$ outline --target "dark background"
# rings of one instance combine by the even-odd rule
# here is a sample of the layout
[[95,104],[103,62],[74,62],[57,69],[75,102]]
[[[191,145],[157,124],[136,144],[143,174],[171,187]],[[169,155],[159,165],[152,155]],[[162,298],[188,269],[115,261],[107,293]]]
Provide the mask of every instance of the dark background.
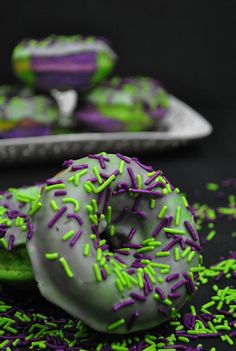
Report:
[[[205,192],[205,183],[210,182],[219,182],[225,178],[236,176],[236,87],[236,0],[213,1],[209,0],[182,0],[178,1],[158,0],[142,1],[124,0],[64,0],[32,1],[20,0],[18,1],[4,1],[0,7],[0,61],[1,65],[0,84],[16,82],[11,71],[10,57],[12,50],[18,41],[25,37],[42,37],[52,33],[59,34],[92,34],[108,37],[120,58],[114,73],[122,75],[149,75],[160,79],[171,93],[188,103],[210,121],[214,129],[211,136],[181,148],[161,153],[154,153],[137,155],[144,163],[151,164],[156,168],[161,168],[170,179],[189,195],[190,202],[194,200],[195,190],[201,190],[206,202],[210,202],[210,194]],[[0,188],[4,189],[10,186],[18,186],[45,180],[59,170],[61,161],[38,163],[36,159],[34,165],[0,165]],[[235,241],[229,240],[227,228],[223,226],[221,230],[221,241],[215,241],[214,248],[210,247],[205,252],[205,264],[215,262],[221,255],[232,249],[236,249]],[[218,351],[229,349],[226,345],[220,342],[217,346]]]

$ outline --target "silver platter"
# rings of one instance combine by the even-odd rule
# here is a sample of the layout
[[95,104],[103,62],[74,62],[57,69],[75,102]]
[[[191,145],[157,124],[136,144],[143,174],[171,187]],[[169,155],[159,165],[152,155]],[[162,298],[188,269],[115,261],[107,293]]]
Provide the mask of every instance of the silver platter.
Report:
[[[0,161],[5,163],[29,163],[46,160],[54,160],[59,159],[74,158],[91,153],[95,153],[103,151],[111,152],[130,153],[135,154],[150,151],[161,151],[168,148],[178,147],[192,140],[199,139],[208,136],[212,131],[212,127],[206,119],[183,102],[172,95],[170,105],[170,110],[163,121],[164,125],[164,131],[126,132],[104,133],[86,133],[66,134],[24,138],[6,139],[0,140]],[[66,101],[67,97],[71,102],[71,96],[60,96],[59,105],[62,104],[61,108],[65,110],[71,110]]]

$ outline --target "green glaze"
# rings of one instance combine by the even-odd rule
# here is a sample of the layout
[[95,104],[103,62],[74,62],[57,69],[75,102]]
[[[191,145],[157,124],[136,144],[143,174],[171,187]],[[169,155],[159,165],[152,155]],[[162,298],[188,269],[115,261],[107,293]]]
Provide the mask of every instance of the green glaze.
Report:
[[25,246],[21,245],[16,247],[10,252],[1,247],[0,248],[0,282],[8,284],[15,282],[16,283],[21,283],[26,282],[33,281],[33,273],[31,263]]

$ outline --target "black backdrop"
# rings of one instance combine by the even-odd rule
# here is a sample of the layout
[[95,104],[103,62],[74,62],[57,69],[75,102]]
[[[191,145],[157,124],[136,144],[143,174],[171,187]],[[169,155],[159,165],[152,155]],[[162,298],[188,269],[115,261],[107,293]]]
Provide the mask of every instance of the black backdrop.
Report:
[[[143,162],[164,170],[165,174],[188,193],[190,202],[194,201],[194,191],[199,188],[204,193],[205,183],[209,181],[218,182],[225,178],[235,176],[236,172],[236,143],[235,139],[236,127],[236,91],[235,87],[236,75],[236,0],[230,0],[148,0],[144,1],[122,0],[62,0],[34,1],[22,0],[14,1],[8,0],[0,3],[0,84],[16,82],[11,71],[10,58],[13,47],[22,37],[42,37],[51,33],[62,34],[94,34],[108,37],[120,58],[115,72],[122,75],[146,74],[157,77],[164,82],[169,91],[194,107],[212,123],[214,130],[211,136],[185,147],[159,154],[137,155]],[[46,162],[38,164],[36,159],[35,165],[20,166],[16,164],[10,167],[0,163],[0,189],[42,181],[59,171],[61,162]],[[222,254],[226,254],[231,249],[236,249],[235,240],[230,239],[230,232],[226,226],[222,226],[218,239],[204,251],[205,265],[215,262]],[[226,345],[214,339],[214,343],[205,342],[208,346],[206,350],[215,345],[219,351],[225,350]],[[196,303],[201,303],[205,290],[201,294],[196,296]],[[203,198],[206,202],[210,201],[210,196],[206,193]]]
[[134,0],[46,0],[39,1],[25,0],[1,1],[0,12],[0,58],[1,66],[0,83],[13,82],[14,78],[11,72],[10,61],[10,55],[15,44],[24,37],[42,37],[51,33],[62,34],[95,34],[109,37],[120,58],[116,72],[123,75],[138,74],[145,74],[160,78],[171,92],[195,106],[199,105],[236,107],[236,91],[235,87],[236,75],[236,42],[235,38],[236,30],[236,0],[148,0],[144,1]]

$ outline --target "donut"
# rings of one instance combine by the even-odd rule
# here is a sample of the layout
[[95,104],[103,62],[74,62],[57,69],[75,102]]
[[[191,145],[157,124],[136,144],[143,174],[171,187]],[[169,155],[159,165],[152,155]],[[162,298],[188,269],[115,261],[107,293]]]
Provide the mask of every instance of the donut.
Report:
[[131,131],[140,131],[153,129],[157,129],[161,127],[160,120],[164,117],[168,110],[169,106],[169,96],[158,81],[154,79],[146,77],[136,77],[126,78],[114,77],[109,81],[105,82],[85,95],[81,100],[75,113],[75,117],[80,126],[90,131],[108,132]]
[[30,203],[36,201],[40,194],[40,190],[41,186],[31,186],[33,187],[18,188],[20,189],[12,188],[0,193],[0,282],[4,284],[12,284],[20,286],[33,281],[33,273],[31,263],[25,245],[27,236],[30,237],[33,231],[33,225],[30,221],[29,217],[27,214],[30,208]]
[[73,89],[77,90],[86,89],[103,80],[111,71],[116,61],[116,55],[110,47],[106,40],[90,36],[84,37],[80,35],[68,36],[60,36],[52,35],[43,39],[26,39],[20,42],[15,48],[12,55],[13,70],[18,78],[24,83],[30,86],[34,86],[41,89],[46,90],[54,89],[63,90]]
[[0,86],[0,138],[10,138],[34,136],[41,136],[51,134],[53,130],[54,124],[59,120],[59,111],[55,101],[50,97],[42,95],[34,95],[33,91],[27,88],[20,88],[16,86]]
[[201,248],[192,213],[185,196],[178,191],[162,173],[142,164],[137,158],[130,158],[124,155],[100,153],[91,155],[76,161],[71,160],[65,164],[68,168],[49,180],[42,190],[41,199],[30,208],[33,213],[34,233],[27,242],[27,247],[40,292],[48,300],[74,316],[81,319],[90,327],[101,332],[120,334],[138,331],[154,327],[176,315],[176,313],[192,295],[196,289],[197,276],[191,270],[201,264]]

